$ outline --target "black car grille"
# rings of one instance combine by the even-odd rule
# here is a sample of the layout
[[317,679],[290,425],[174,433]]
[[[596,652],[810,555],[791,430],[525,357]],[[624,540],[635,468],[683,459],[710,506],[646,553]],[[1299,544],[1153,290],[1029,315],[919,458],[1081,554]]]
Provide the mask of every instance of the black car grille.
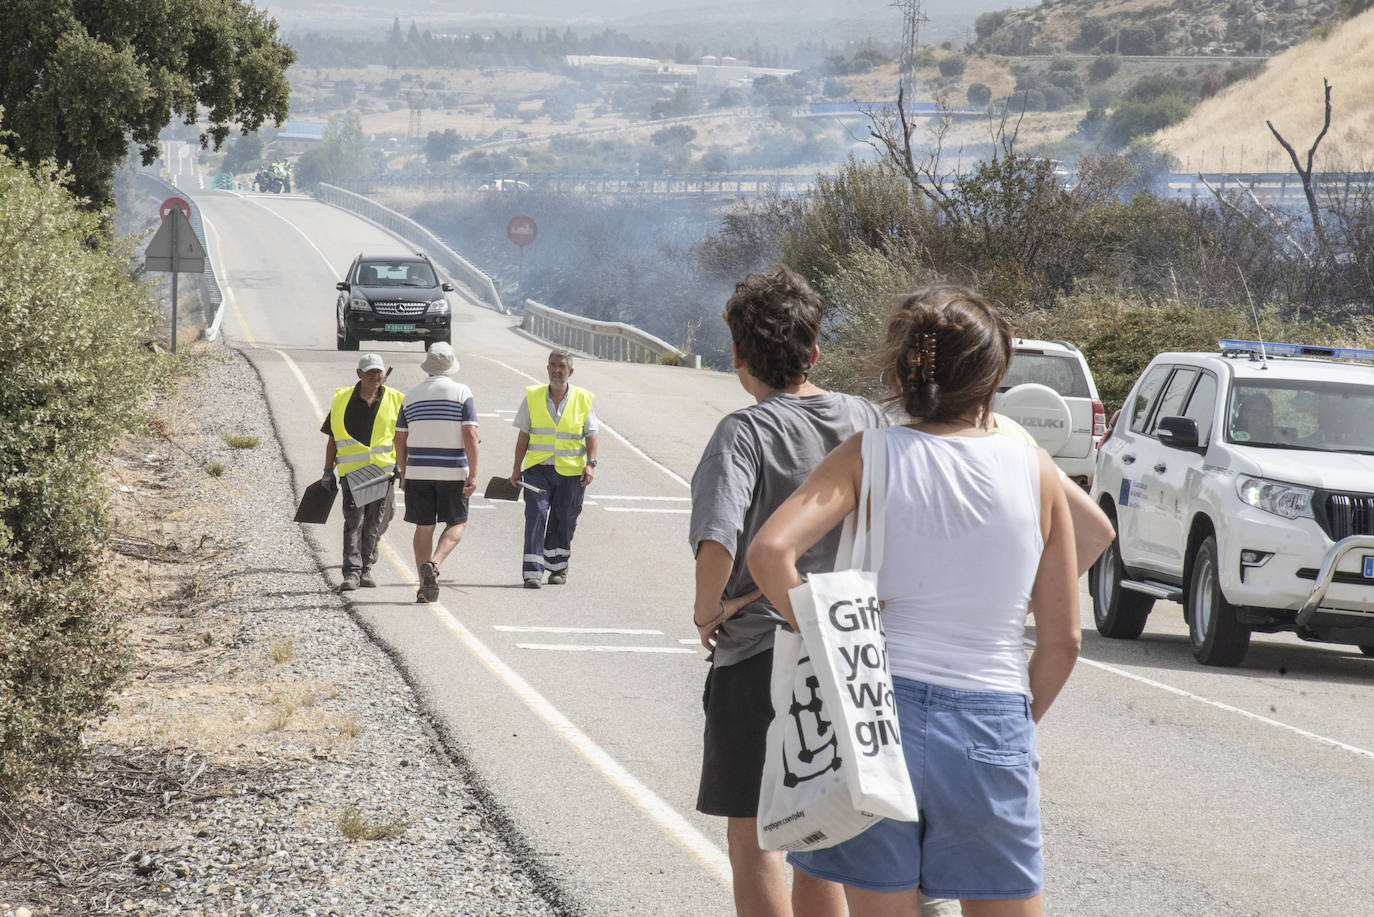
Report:
[[1374,494],[1334,493],[1328,492],[1314,502],[1318,509],[1318,523],[1334,542],[1353,535],[1374,535]]
[[398,301],[374,301],[372,305],[373,309],[377,314],[385,316],[416,316],[424,313],[428,306],[428,302]]

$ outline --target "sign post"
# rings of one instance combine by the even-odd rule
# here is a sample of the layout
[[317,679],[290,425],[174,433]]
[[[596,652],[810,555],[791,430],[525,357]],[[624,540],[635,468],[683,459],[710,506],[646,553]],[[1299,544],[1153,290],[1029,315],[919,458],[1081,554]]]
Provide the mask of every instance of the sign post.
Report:
[[145,270],[172,273],[172,308],[171,349],[174,354],[177,350],[178,293],[177,275],[181,272],[200,273],[205,270],[206,250],[189,222],[190,204],[180,197],[171,197],[161,204],[162,223],[149,244],[145,256]]
[[518,246],[520,253],[517,271],[517,289],[521,287],[523,270],[523,254],[525,247],[533,242],[537,235],[537,227],[534,221],[527,216],[515,216],[509,222],[507,228],[507,234],[510,241]]

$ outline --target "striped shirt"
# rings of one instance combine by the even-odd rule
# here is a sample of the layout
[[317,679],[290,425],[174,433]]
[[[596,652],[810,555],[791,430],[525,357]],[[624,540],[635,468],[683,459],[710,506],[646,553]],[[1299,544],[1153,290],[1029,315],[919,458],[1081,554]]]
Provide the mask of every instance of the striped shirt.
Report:
[[443,375],[432,375],[406,392],[396,429],[406,433],[407,458],[405,476],[409,480],[463,481],[468,477],[468,459],[463,445],[462,427],[478,423],[473,394],[467,386]]

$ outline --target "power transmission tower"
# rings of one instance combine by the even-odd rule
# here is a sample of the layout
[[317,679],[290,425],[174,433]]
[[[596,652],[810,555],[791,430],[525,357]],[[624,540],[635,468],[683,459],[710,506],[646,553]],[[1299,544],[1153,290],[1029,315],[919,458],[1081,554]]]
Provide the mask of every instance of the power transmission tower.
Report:
[[921,26],[928,22],[928,18],[924,12],[924,0],[892,0],[891,6],[902,11],[903,17],[903,43],[899,65],[899,89],[904,90],[904,96],[909,98],[915,84],[916,56]]
[[416,78],[406,92],[406,98],[410,108],[407,138],[413,140],[422,137],[422,110],[426,92],[421,81]]

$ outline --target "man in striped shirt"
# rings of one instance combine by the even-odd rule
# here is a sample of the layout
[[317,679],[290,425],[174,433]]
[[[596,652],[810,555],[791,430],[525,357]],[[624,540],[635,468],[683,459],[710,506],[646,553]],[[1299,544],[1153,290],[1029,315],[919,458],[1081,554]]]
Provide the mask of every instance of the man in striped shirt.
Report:
[[[460,542],[467,522],[469,498],[476,487],[478,450],[477,417],[472,393],[468,387],[452,378],[460,367],[450,344],[439,342],[431,345],[420,366],[429,376],[406,393],[397,423],[395,442],[401,487],[405,495],[405,520],[416,525],[413,541],[414,554],[420,581],[416,602],[434,602],[439,594],[438,577],[440,565]],[[435,527],[440,520],[446,525],[435,545]]]

